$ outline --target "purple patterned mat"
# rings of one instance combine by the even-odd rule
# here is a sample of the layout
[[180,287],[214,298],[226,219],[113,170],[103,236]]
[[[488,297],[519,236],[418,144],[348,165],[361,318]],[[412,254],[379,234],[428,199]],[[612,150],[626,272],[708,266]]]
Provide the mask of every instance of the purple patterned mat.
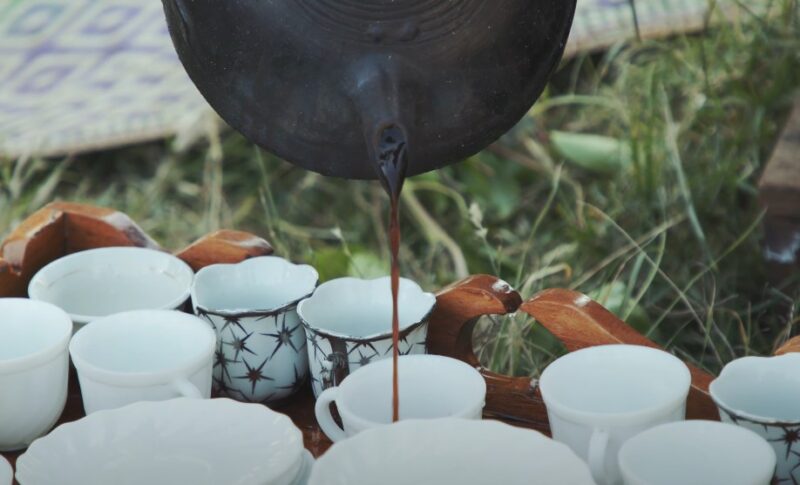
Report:
[[[15,157],[31,155],[59,155],[137,142],[171,135],[189,130],[212,112],[182,69],[168,37],[160,0],[2,0],[0,4],[0,155]],[[604,47],[635,35],[632,11],[628,0],[579,0],[576,20],[567,54]],[[708,3],[704,0],[635,0],[641,31],[646,35],[659,35],[701,27]]]

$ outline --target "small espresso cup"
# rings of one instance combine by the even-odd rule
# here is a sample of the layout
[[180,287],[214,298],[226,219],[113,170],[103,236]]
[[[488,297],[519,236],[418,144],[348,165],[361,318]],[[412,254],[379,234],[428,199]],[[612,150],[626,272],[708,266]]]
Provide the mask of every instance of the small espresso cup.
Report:
[[800,483],[800,354],[792,353],[774,357],[747,357],[735,360],[725,366],[719,377],[712,382],[709,389],[712,398],[717,404],[722,421],[733,423],[755,432],[771,444],[777,457],[776,483]]
[[77,370],[86,414],[105,409],[118,408],[135,402],[165,400],[179,397],[210,398],[213,355],[216,344],[215,334],[208,324],[195,316],[176,311],[160,310],[140,310],[120,313],[92,321],[76,332],[70,343],[70,354]]
[[618,450],[627,439],[656,425],[684,419],[686,401],[691,382],[689,370],[683,362],[667,352],[652,348],[632,345],[603,345],[584,349],[564,355],[547,367],[542,374],[539,385],[547,410],[553,438],[568,445],[588,463],[596,481],[602,485],[619,483],[621,479],[617,458]]
[[61,415],[66,401],[68,384],[68,355],[67,348],[72,331],[72,321],[64,311],[51,304],[18,298],[0,298],[0,451],[10,451],[25,448],[34,440],[49,431]]
[[[367,280],[347,277],[332,280],[320,285],[312,296],[298,304],[298,314],[305,327],[308,340],[307,348],[312,378],[312,386],[315,396],[319,396],[323,390],[340,384],[347,375],[364,365],[393,355],[392,334],[392,295],[389,277]],[[427,350],[426,341],[429,316],[437,301],[433,294],[424,292],[415,282],[401,277],[398,298],[398,305],[400,329],[398,350],[401,355],[425,354]]]
[[297,303],[314,292],[318,279],[318,272],[309,265],[294,264],[279,257],[265,256],[250,259],[237,264],[216,264],[204,268],[197,273],[192,289],[192,297],[195,313],[210,323],[216,332],[218,341],[214,365],[214,388],[221,395],[244,402],[273,403],[289,397],[307,382],[308,360],[306,349],[306,336],[297,314]]
[[[409,355],[400,357],[398,362],[399,414],[400,420],[415,419],[433,419],[449,417],[469,419],[481,419],[485,402],[486,388],[485,380],[475,368],[457,359],[433,355]],[[360,368],[346,377],[340,386],[328,388],[318,398],[315,407],[315,414],[322,431],[335,443],[369,428],[391,424],[393,411],[393,359],[383,359]],[[343,429],[333,420],[330,403],[335,403],[343,424]]]
[[767,442],[751,431],[729,424],[713,421],[691,420],[664,424],[645,431],[626,441],[619,453],[619,463],[625,485],[705,485],[714,484],[737,485],[770,485],[776,465],[775,454]]
[[46,265],[36,273],[29,283],[28,292],[31,299],[49,302],[65,310],[73,320],[75,331],[88,322],[117,313],[136,310],[160,310],[183,309],[188,300],[194,273],[186,263],[175,256],[159,250],[136,247],[104,247],[77,252],[60,258]]

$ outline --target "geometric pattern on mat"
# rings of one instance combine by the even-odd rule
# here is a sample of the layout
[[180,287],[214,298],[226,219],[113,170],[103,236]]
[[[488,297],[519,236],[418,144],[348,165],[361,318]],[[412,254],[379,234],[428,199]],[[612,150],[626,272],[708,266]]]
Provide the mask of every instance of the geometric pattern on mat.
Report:
[[0,151],[11,155],[38,154],[54,154],[117,145],[172,134],[194,123],[210,109],[182,69],[169,37],[160,0],[1,0],[0,6]]
[[[160,0],[0,0],[0,155],[12,156],[65,154],[137,142],[184,132],[194,127],[212,112],[186,75],[175,53],[167,31]],[[578,9],[566,55],[601,48],[636,35],[630,0],[578,0]],[[704,0],[635,0],[640,32],[646,38],[702,28],[709,1]],[[736,0],[718,0],[717,9],[724,12],[732,9]],[[763,0],[746,0],[749,8]]]

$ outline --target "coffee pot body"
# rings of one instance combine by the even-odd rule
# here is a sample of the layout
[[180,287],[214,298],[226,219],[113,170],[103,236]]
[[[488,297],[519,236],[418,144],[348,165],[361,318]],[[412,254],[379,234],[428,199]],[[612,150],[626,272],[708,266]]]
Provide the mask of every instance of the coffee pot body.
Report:
[[254,142],[290,162],[322,174],[357,179],[376,179],[375,144],[387,127],[397,127],[405,138],[408,154],[408,176],[424,172],[467,158],[493,142],[522,118],[540,94],[563,53],[574,14],[575,0],[163,0],[170,32],[180,58],[193,82],[225,121]]

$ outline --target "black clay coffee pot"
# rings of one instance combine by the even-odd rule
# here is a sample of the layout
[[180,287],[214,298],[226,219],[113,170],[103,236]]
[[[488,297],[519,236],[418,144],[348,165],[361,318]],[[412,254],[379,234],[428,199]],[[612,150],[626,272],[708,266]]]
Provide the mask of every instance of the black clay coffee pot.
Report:
[[223,119],[254,142],[290,162],[325,175],[363,179],[377,178],[376,150],[387,131],[405,139],[409,175],[425,172],[463,159],[479,151],[511,128],[538,98],[563,52],[574,14],[576,0],[163,0],[170,32],[180,58],[193,82]]

